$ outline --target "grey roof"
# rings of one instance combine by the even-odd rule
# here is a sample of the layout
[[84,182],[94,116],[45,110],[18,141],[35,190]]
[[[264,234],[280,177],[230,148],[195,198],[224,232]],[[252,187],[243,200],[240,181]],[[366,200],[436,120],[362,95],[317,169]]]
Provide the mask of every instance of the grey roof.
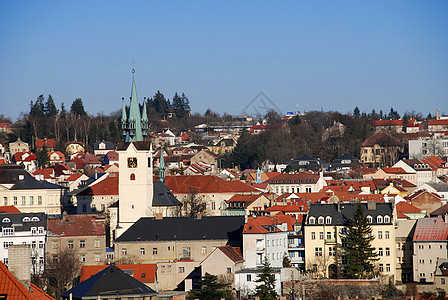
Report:
[[[31,227],[42,227],[47,228],[47,215],[44,213],[2,213],[0,216],[0,229],[14,227],[14,232],[26,232],[31,230]],[[8,218],[10,222],[6,222]]]
[[145,296],[157,295],[158,293],[143,283],[129,275],[114,265],[112,265],[92,276],[70,290],[67,291],[61,295],[64,299],[68,299],[72,295],[73,299],[95,299],[100,295],[104,298],[126,298],[126,296],[132,296],[134,297],[138,295]]
[[[114,144],[112,142],[108,141],[104,141],[102,142],[95,142],[93,146],[93,149],[96,150],[114,150]],[[99,149],[99,145],[100,143],[104,143],[105,145],[105,149]]]
[[0,167],[0,184],[13,184],[10,190],[17,190],[40,189],[64,189],[64,187],[45,181],[38,181],[20,166],[14,165],[4,165]]
[[[306,226],[322,226],[322,224],[317,224],[317,218],[321,216],[325,217],[330,215],[331,219],[331,224],[324,223],[329,226],[339,225],[342,226],[346,225],[349,220],[353,219],[353,215],[356,210],[358,206],[358,203],[347,203],[325,204],[318,203],[314,204],[311,204],[309,208]],[[370,203],[376,205],[375,209],[369,210],[367,203],[360,203],[364,208],[364,217],[369,215],[373,217],[372,225],[377,225],[376,217],[379,215],[383,216],[387,215],[391,218],[389,223],[380,223],[383,224],[390,224],[392,221],[392,209],[393,211],[392,203]],[[316,217],[316,224],[309,224],[308,221],[311,216]],[[339,211],[337,210],[339,205]]]
[[448,192],[448,183],[426,183],[433,188],[438,192]]
[[211,216],[209,217],[202,217],[201,219],[189,217],[182,217],[158,219],[146,217],[141,218],[119,237],[114,242],[131,242],[154,241],[194,240],[228,240],[230,245],[234,242],[238,243],[242,238],[242,232],[245,221],[245,216]]
[[153,201],[152,205],[155,206],[182,206],[182,203],[175,197],[171,191],[163,182],[159,181],[154,181],[153,184]]

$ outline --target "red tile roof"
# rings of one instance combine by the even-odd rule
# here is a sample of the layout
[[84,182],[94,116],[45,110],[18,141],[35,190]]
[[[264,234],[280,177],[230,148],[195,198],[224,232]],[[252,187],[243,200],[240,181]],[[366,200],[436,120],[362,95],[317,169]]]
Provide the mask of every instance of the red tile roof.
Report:
[[54,169],[52,168],[40,168],[33,172],[33,174],[34,176],[39,175],[43,175],[45,179],[49,179],[54,178]]
[[282,183],[315,183],[319,180],[320,176],[321,175],[311,172],[298,172],[300,173],[291,174],[287,173],[278,175],[269,179],[269,183],[271,184]]
[[227,181],[217,176],[210,175],[206,176],[184,175],[181,176],[166,176],[165,181],[168,188],[175,194],[186,194],[190,193],[194,191],[198,193],[249,193],[251,192],[256,193],[259,191],[249,185],[238,180]]
[[[133,277],[141,282],[146,283],[150,283],[155,282],[156,264],[125,264],[121,265],[114,265],[122,270],[133,270]],[[106,265],[94,265],[92,266],[82,266],[81,272],[80,283],[88,279],[92,276],[110,266]]]
[[400,219],[410,219],[410,217],[404,214],[399,211],[397,211],[397,218]]
[[398,203],[397,202],[396,207],[397,211],[403,213],[403,214],[410,213],[421,213],[421,209],[420,209],[413,205],[407,202],[402,201]]
[[288,202],[287,205],[274,205],[265,209],[265,211],[274,212],[276,211],[281,212],[299,212],[303,213],[308,211],[309,205],[305,203],[307,202],[302,201],[298,201]]
[[21,211],[14,206],[12,205],[8,206],[0,206],[0,213],[21,213]]
[[443,125],[447,125],[448,127],[448,119],[440,119],[436,120],[430,120],[428,124],[428,126]]
[[57,144],[55,140],[53,139],[40,139],[35,142],[36,148],[43,148],[45,146],[47,148],[55,148]]
[[293,230],[293,226],[296,222],[295,216],[289,215],[276,215],[274,216],[248,217],[247,222],[244,227],[243,233],[267,233],[271,232],[269,228],[273,228],[275,230],[272,232],[281,232],[275,225],[280,225],[283,223],[287,223],[287,230],[291,231]]
[[71,236],[96,236],[105,235],[105,224],[101,221],[96,221],[98,215],[91,215],[88,214],[84,215],[66,215],[61,219],[49,219],[47,223],[48,229],[51,233],[56,235]]
[[407,173],[403,168],[399,167],[384,167],[380,169],[382,170],[386,173],[399,174],[407,174]]
[[0,262],[0,294],[6,294],[8,300],[25,300],[29,299],[38,300],[53,300],[55,299],[43,292],[43,291],[33,284],[32,283],[29,290],[24,284],[17,279],[8,269],[4,263]]
[[373,147],[374,145],[378,145],[386,147],[397,146],[401,146],[401,144],[399,140],[398,139],[383,131],[381,131],[376,133],[368,138],[363,142],[362,147]]
[[70,175],[65,181],[75,181],[80,178],[83,174],[72,174],[74,175]]
[[119,193],[118,184],[119,186],[119,179],[118,175],[113,177],[108,177],[91,186],[87,188],[83,191],[77,194],[80,196],[85,196],[112,195],[118,195]]
[[414,234],[413,241],[442,241],[447,240],[448,234],[448,224],[441,218],[424,218],[418,219]]
[[221,251],[234,262],[236,263],[239,262],[244,261],[241,251],[239,247],[232,247],[229,245],[225,245],[217,248]]
[[[375,126],[403,126],[403,120],[401,119],[397,120],[372,120],[372,125]],[[417,121],[414,119],[409,119],[407,122],[407,124],[413,124]]]

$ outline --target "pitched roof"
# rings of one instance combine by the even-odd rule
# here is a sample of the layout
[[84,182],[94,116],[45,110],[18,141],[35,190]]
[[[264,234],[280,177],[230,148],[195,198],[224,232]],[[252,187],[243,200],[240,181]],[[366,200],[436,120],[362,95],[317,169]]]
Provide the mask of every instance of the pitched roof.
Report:
[[21,211],[19,209],[12,205],[8,206],[0,206],[0,213],[21,213]]
[[36,149],[37,148],[43,148],[45,146],[47,148],[55,148],[57,144],[55,140],[53,139],[48,139],[44,138],[46,139],[40,139],[35,142]]
[[285,223],[287,224],[287,230],[289,231],[293,230],[293,226],[296,222],[295,216],[289,215],[276,215],[274,216],[248,217],[247,223],[244,225],[244,229],[243,233],[246,234],[269,233],[272,232],[281,232],[281,230],[276,226]]
[[0,262],[0,293],[7,295],[7,300],[25,300],[29,299],[38,300],[55,300],[43,291],[33,284],[31,284],[30,288],[25,287],[23,283],[18,280],[8,269],[4,263]]
[[134,142],[121,142],[117,145],[117,151],[125,151],[130,145],[132,143],[137,150],[149,150],[151,147],[151,143],[148,141],[138,141]]
[[431,217],[442,216],[446,215],[448,212],[448,204],[446,204],[444,205],[430,213],[430,215]]
[[288,202],[287,205],[274,205],[265,209],[265,211],[274,212],[272,211],[287,212],[307,212],[309,207],[307,203],[304,201],[299,201],[301,200],[297,201]]
[[311,172],[298,172],[300,173],[289,174],[287,173],[278,175],[270,179],[269,182],[270,184],[285,183],[315,183],[319,180],[320,176],[321,175]]
[[216,249],[219,249],[221,251],[234,262],[236,263],[239,262],[244,261],[241,251],[239,247],[233,247],[229,245],[224,245],[226,246],[221,246]]
[[78,193],[79,196],[83,196],[104,195],[118,195],[119,193],[119,177],[117,176],[108,176],[108,177],[102,180],[101,180],[95,184],[88,187],[84,190],[82,192]]
[[68,291],[67,291],[61,295],[64,299],[68,299],[70,294],[71,294],[74,299],[92,298],[99,295],[105,296],[109,295],[111,297],[118,297],[118,295],[123,295],[122,297],[128,295],[140,295],[145,296],[156,295],[157,293],[148,286],[129,275],[119,268],[114,265],[112,265],[99,272]]
[[392,174],[407,174],[407,173],[403,168],[399,167],[385,167],[381,168],[385,173]]
[[423,211],[410,203],[403,201],[402,201],[398,203],[397,202],[396,207],[397,211],[403,213],[403,214],[410,213],[420,213]]
[[[133,277],[141,282],[149,283],[151,282],[155,282],[156,268],[156,264],[120,264],[115,266],[124,271]],[[107,265],[93,265],[89,266],[83,265],[81,269],[80,283],[88,279],[92,276],[103,270],[109,266]]]
[[154,181],[153,184],[153,200],[152,205],[155,206],[182,206],[182,203],[178,200],[177,199],[167,186],[162,182],[158,181]]
[[414,241],[443,241],[447,240],[448,234],[448,224],[441,218],[422,218],[417,220],[417,223],[413,238]]
[[48,219],[48,227],[49,235],[53,234],[58,236],[62,235],[65,236],[98,236],[105,235],[105,224],[101,221],[97,221],[97,215],[84,214],[82,215],[65,215],[60,219]]
[[217,176],[211,175],[206,176],[184,175],[179,176],[166,176],[165,181],[166,184],[174,194],[186,194],[190,193],[194,191],[198,193],[244,193],[257,192],[259,191],[249,185],[238,180],[228,181],[221,178]]
[[401,146],[401,144],[399,140],[386,132],[382,131],[381,131],[374,134],[368,138],[363,142],[362,147],[371,147],[377,144],[378,145],[387,147],[394,146]]
[[244,216],[213,216],[207,217],[207,216],[200,219],[189,217],[182,217],[158,219],[145,217],[141,218],[136,222],[125,232],[114,241],[116,242],[127,242],[162,241],[185,240],[228,240],[229,236],[241,234],[245,218]]

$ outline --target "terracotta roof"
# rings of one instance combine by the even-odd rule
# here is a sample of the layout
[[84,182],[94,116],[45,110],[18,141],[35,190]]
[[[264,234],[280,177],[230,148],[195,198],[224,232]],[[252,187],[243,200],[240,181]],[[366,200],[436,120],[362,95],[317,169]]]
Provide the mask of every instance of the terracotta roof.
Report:
[[431,195],[436,198],[440,200],[440,201],[443,200],[443,197],[435,193],[429,192],[426,190],[419,190],[407,196],[406,199],[407,200],[411,201],[421,196],[426,193]]
[[310,172],[299,172],[301,173],[289,174],[281,174],[274,177],[269,180],[270,185],[271,184],[284,183],[316,183],[319,179],[320,178],[319,174],[314,173]]
[[[397,120],[372,120],[372,125],[375,126],[403,126],[403,120],[401,119]],[[413,124],[417,121],[414,119],[409,119],[407,122],[407,124]]]
[[43,148],[45,146],[47,148],[55,148],[57,144],[55,140],[53,139],[40,139],[35,142],[36,149],[37,148]]
[[401,174],[407,174],[407,173],[403,168],[399,167],[384,167],[380,169],[382,170],[386,173]]
[[186,194],[190,193],[194,191],[198,193],[244,193],[257,192],[259,191],[249,185],[238,180],[228,181],[216,176],[211,175],[205,176],[185,175],[180,176],[166,176],[165,182],[169,189],[175,194]]
[[119,193],[119,179],[118,175],[113,177],[110,176],[106,178],[93,185],[88,187],[84,190],[81,192],[77,194],[80,196],[85,196],[112,195],[118,195]]
[[30,288],[25,287],[23,283],[18,280],[8,269],[4,263],[0,262],[0,294],[6,294],[8,300],[24,300],[28,299],[41,300],[53,300],[55,299],[43,292],[43,291],[33,284],[31,284]]
[[307,202],[301,201],[295,201],[291,202],[288,202],[287,205],[274,205],[265,209],[265,211],[269,211],[290,212],[304,212],[308,211],[308,204],[305,203]]
[[72,236],[96,236],[105,235],[105,224],[100,221],[96,221],[97,215],[84,214],[86,215],[66,215],[61,219],[48,219],[48,231],[55,235]]
[[55,153],[59,156],[59,159],[65,161],[65,156],[62,152],[58,151],[53,151],[51,152],[47,152],[48,157],[49,157]]
[[377,144],[377,145],[389,147],[390,146],[401,146],[401,144],[399,140],[398,139],[383,131],[381,131],[374,134],[365,140],[362,145],[364,147],[371,147]]
[[8,206],[0,206],[0,213],[21,213],[21,211],[19,209],[12,205]]
[[226,246],[221,246],[217,248],[221,251],[234,262],[236,263],[239,262],[244,261],[241,251],[239,247],[233,247],[229,245],[224,245]]
[[437,120],[430,120],[428,124],[428,126],[444,125],[448,125],[448,119],[439,119]]
[[397,211],[397,218],[400,219],[410,219],[410,217],[404,214],[399,211]]
[[407,202],[402,201],[398,203],[397,202],[396,207],[397,211],[403,213],[403,214],[410,213],[421,213],[421,209],[420,209],[413,205]]
[[424,218],[418,219],[413,238],[414,241],[443,241],[447,240],[448,234],[448,224],[441,218]]
[[274,216],[249,217],[248,218],[247,222],[244,226],[243,234],[244,233],[250,234],[255,233],[261,233],[278,232],[282,231],[274,225],[280,225],[283,223],[288,223],[288,231],[293,230],[293,226],[296,222],[295,216],[289,215],[276,215]]
[[50,168],[44,168],[46,169],[40,168],[33,172],[33,174],[34,176],[39,175],[43,175],[45,179],[49,179],[54,178],[54,169]]
[[70,175],[65,181],[75,181],[80,178],[83,174],[72,174],[74,175]]
[[[114,265],[122,270],[127,271],[128,275],[130,272],[127,270],[132,270],[132,274],[130,275],[141,282],[148,283],[155,282],[156,264],[124,264],[120,265]],[[92,276],[103,270],[109,266],[107,265],[96,265],[88,266],[82,265],[81,270],[80,283],[88,279]]]

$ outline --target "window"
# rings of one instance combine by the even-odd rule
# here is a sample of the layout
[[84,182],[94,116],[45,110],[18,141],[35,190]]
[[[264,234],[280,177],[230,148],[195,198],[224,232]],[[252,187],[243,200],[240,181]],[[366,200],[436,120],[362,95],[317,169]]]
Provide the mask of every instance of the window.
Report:
[[324,224],[324,219],[322,216],[318,218],[318,224]]
[[42,196],[38,196],[38,203],[36,204],[41,205],[42,205]]
[[327,240],[331,239],[331,232],[327,232],[326,235]]
[[22,201],[22,205],[26,205],[26,197],[24,196],[21,197]]
[[135,175],[136,174],[132,173],[130,175],[130,180],[133,181],[135,180]]
[[87,212],[87,205],[86,204],[82,204],[82,211],[83,213]]
[[31,227],[31,233],[32,235],[36,235],[37,233],[37,228],[35,227]]
[[325,220],[326,225],[327,224],[331,224],[332,218],[329,216],[327,216]]
[[381,272],[385,271],[384,270],[383,264],[379,264],[379,271]]
[[212,210],[216,210],[216,206],[215,202],[211,202],[211,208]]
[[227,273],[231,273],[231,267],[227,267]]
[[153,255],[157,255],[158,253],[158,248],[153,248]]
[[385,249],[385,254],[386,256],[390,256],[390,249],[391,248],[387,247]]
[[12,221],[8,218],[4,218],[2,221],[2,223],[9,223]]
[[390,238],[389,231],[385,231],[385,239],[389,239]]
[[100,262],[101,260],[101,255],[99,254],[95,254],[95,262]]
[[383,218],[380,214],[378,217],[377,215],[377,223],[383,223]]
[[39,241],[39,248],[43,248],[44,246],[44,245],[43,241]]
[[32,241],[31,246],[32,249],[35,249],[36,247],[36,241]]
[[80,256],[80,260],[81,262],[85,262],[86,260],[86,255],[82,254]]
[[34,205],[34,196],[30,196],[29,201],[30,205]]
[[314,240],[316,239],[316,235],[315,232],[311,232],[311,239]]
[[184,247],[183,250],[183,256],[184,258],[188,258],[189,260],[190,256],[190,247]]
[[251,280],[251,274],[247,274],[247,282],[250,282]]
[[8,204],[8,198],[7,197],[3,197],[3,201],[4,199],[3,204],[5,206],[9,205]]
[[391,271],[390,264],[386,264],[386,272],[390,272]]
[[85,240],[80,240],[80,248],[85,248]]
[[202,246],[201,253],[202,251],[202,255],[203,254],[207,253],[207,247],[206,246]]
[[73,248],[74,246],[74,245],[73,241],[68,241],[68,248]]
[[57,249],[58,247],[58,242],[57,241],[53,241],[52,243],[52,247],[53,249]]
[[122,248],[122,255],[125,256],[127,255],[127,249],[126,248]]
[[9,245],[13,245],[13,242],[4,242],[3,245],[4,249],[8,249],[9,247]]
[[185,268],[183,267],[179,267],[179,273],[184,273],[185,272]]
[[3,234],[3,236],[10,236],[14,235],[14,228],[3,228],[2,232]]
[[441,278],[440,283],[444,285],[445,283],[445,278]]
[[140,248],[140,253],[141,255],[145,255],[145,248]]
[[384,215],[384,223],[390,223],[390,218],[387,214],[385,217]]
[[324,239],[324,233],[323,232],[319,232],[319,239],[322,240]]
[[379,256],[383,256],[383,248],[379,248],[378,250],[378,254]]
[[310,217],[309,220],[309,224],[315,224],[315,218],[314,217]]
[[322,256],[322,247],[315,247],[315,256]]
[[101,244],[100,240],[95,240],[94,243],[94,247],[96,248],[100,248]]
[[13,199],[13,205],[18,205],[18,200],[17,196],[14,196]]
[[335,247],[330,247],[329,250],[329,256],[335,256],[336,254]]

